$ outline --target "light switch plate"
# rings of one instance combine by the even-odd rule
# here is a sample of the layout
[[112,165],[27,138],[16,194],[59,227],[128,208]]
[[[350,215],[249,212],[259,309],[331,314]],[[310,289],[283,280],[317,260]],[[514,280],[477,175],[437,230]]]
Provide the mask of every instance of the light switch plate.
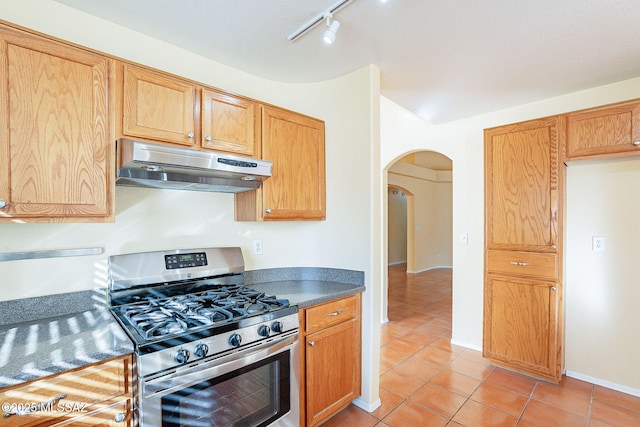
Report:
[[605,237],[601,236],[593,236],[592,239],[592,250],[595,251],[605,251]]

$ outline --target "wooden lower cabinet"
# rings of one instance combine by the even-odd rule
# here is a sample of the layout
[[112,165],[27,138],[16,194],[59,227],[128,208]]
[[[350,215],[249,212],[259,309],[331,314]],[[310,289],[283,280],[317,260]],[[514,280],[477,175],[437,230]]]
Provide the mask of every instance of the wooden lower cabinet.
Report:
[[2,402],[2,426],[18,427],[73,426],[132,426],[132,391],[131,387],[132,375],[132,356],[127,355],[47,377],[0,390],[0,402]]
[[302,380],[301,391],[301,425],[312,426],[319,425],[348,405],[361,394],[361,294],[351,296],[304,309],[300,312],[301,330],[301,376]]
[[484,356],[490,358],[496,364],[557,383],[561,377],[559,311],[558,283],[541,280],[533,280],[502,276],[489,275],[486,279],[484,325]]

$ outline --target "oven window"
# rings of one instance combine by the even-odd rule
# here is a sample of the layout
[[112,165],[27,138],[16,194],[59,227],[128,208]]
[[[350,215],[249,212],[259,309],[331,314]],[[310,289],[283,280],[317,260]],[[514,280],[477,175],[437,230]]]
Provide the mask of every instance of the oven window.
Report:
[[290,411],[290,350],[281,353],[213,379],[208,379],[200,383],[181,390],[162,398],[162,426],[167,427],[177,426],[186,427],[256,426],[266,426]]

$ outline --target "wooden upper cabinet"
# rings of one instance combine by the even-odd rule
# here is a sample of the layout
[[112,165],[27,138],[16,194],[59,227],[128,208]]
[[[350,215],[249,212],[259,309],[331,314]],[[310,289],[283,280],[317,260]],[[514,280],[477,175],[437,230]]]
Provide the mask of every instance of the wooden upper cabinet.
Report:
[[558,153],[558,117],[553,117],[485,130],[485,172],[486,243],[487,249],[542,250],[556,251],[558,241],[559,166]]
[[19,31],[0,27],[0,124],[0,207],[0,221],[40,221],[101,222],[113,220],[113,198],[114,120],[109,100],[114,98],[115,64],[113,60],[84,50]]
[[122,133],[127,136],[167,142],[189,146],[194,146],[196,142],[196,123],[195,116],[196,86],[192,83],[137,67],[125,63],[123,74],[123,112]]
[[485,356],[508,367],[557,383],[561,379],[560,338],[559,303],[560,299],[557,284],[553,282],[530,280],[488,275],[485,286],[485,300],[483,346]]
[[202,114],[202,147],[209,149],[234,153],[254,157],[260,157],[260,125],[259,114],[260,108],[257,102],[204,88],[202,92],[201,110]]
[[566,156],[567,160],[612,155],[619,155],[640,154],[640,100],[573,113],[567,115],[567,133]]
[[245,221],[302,220],[325,220],[325,145],[324,122],[292,112],[265,105],[262,109],[262,158],[273,162],[272,176],[264,181],[260,190],[236,194],[236,220]]

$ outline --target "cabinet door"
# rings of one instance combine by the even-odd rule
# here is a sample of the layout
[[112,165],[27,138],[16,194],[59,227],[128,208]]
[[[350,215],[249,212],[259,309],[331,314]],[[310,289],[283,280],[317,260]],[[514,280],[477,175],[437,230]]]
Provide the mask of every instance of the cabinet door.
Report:
[[195,99],[196,89],[194,84],[125,64],[124,69],[123,96],[124,111],[122,131],[124,135],[174,143],[189,146],[196,145],[195,106]]
[[552,282],[510,278],[506,276],[489,276],[486,281],[485,288],[484,337],[484,356],[533,375],[556,382],[560,380],[560,364],[558,359],[559,345],[559,327],[558,314],[559,298],[557,284]]
[[360,345],[359,324],[358,319],[354,319],[306,336],[306,410],[308,426],[316,425],[348,404],[360,394]]
[[566,155],[568,159],[603,155],[640,153],[640,102],[635,101],[613,106],[575,113],[567,115],[567,145]]
[[262,188],[262,207],[264,220],[325,220],[325,149],[324,122],[273,107],[263,107],[262,125],[263,129],[263,148],[262,157],[273,162],[273,170],[272,177],[264,181]]
[[11,221],[15,218],[47,219],[56,221],[71,217],[100,222],[112,217],[114,137],[108,100],[111,81],[115,68],[114,62],[107,58],[75,48],[17,31],[0,29],[0,84],[2,88],[0,103],[0,198],[5,206],[0,212],[3,221]]
[[260,108],[256,102],[207,89],[203,89],[201,106],[202,114],[202,147],[218,151],[222,151],[259,158],[260,137],[259,120],[258,112]]
[[559,168],[558,155],[558,118],[550,118],[485,130],[485,149],[486,245],[488,249],[539,250],[556,251],[558,238]]

